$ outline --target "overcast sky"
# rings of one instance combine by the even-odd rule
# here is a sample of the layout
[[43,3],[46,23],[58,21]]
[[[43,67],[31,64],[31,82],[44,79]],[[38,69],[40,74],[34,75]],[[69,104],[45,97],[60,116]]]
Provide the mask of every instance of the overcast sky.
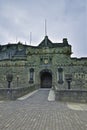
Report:
[[30,32],[32,32],[32,45],[38,45],[43,39],[45,35],[45,18],[47,22],[47,34],[50,40],[54,42],[62,42],[63,37],[64,38],[67,38],[70,45],[71,43],[72,47],[73,55],[75,57],[87,57],[87,40],[86,36],[87,32],[87,0],[0,0],[0,44],[7,44],[8,42],[13,43],[17,42],[15,41],[20,41],[27,44],[30,44]]

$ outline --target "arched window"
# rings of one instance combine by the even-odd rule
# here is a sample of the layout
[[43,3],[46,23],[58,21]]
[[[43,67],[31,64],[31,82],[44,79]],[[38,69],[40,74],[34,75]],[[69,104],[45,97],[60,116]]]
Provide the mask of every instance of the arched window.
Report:
[[58,83],[61,84],[63,83],[63,69],[62,68],[58,68]]
[[30,76],[29,83],[33,83],[35,81],[33,80],[34,74],[34,69],[32,67],[30,70]]

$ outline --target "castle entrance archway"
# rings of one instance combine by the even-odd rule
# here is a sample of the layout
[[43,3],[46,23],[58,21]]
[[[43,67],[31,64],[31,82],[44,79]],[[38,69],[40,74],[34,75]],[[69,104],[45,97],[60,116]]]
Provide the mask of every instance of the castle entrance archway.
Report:
[[41,88],[51,88],[52,86],[52,75],[51,71],[47,70],[43,70],[42,72],[41,70],[40,76],[40,80],[41,84],[40,82]]

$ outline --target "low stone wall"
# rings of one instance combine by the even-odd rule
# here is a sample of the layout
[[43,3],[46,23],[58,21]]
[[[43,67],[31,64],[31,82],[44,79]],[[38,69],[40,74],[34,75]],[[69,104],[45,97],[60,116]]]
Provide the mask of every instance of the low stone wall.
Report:
[[22,88],[0,88],[0,100],[7,100],[5,99],[10,100],[15,100],[20,97],[24,95],[37,89],[34,84],[33,86]]
[[86,102],[87,104],[87,90],[58,90],[56,91],[55,92],[55,99],[58,101],[64,101],[77,102]]

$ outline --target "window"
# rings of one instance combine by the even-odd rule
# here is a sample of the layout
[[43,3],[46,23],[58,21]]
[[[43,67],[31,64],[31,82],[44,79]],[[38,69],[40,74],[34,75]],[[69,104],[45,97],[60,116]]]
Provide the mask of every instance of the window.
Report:
[[32,67],[30,70],[30,78],[29,83],[33,83],[34,81],[33,82],[34,73],[34,69]]
[[58,68],[58,82],[59,84],[63,84],[63,69],[62,68]]

